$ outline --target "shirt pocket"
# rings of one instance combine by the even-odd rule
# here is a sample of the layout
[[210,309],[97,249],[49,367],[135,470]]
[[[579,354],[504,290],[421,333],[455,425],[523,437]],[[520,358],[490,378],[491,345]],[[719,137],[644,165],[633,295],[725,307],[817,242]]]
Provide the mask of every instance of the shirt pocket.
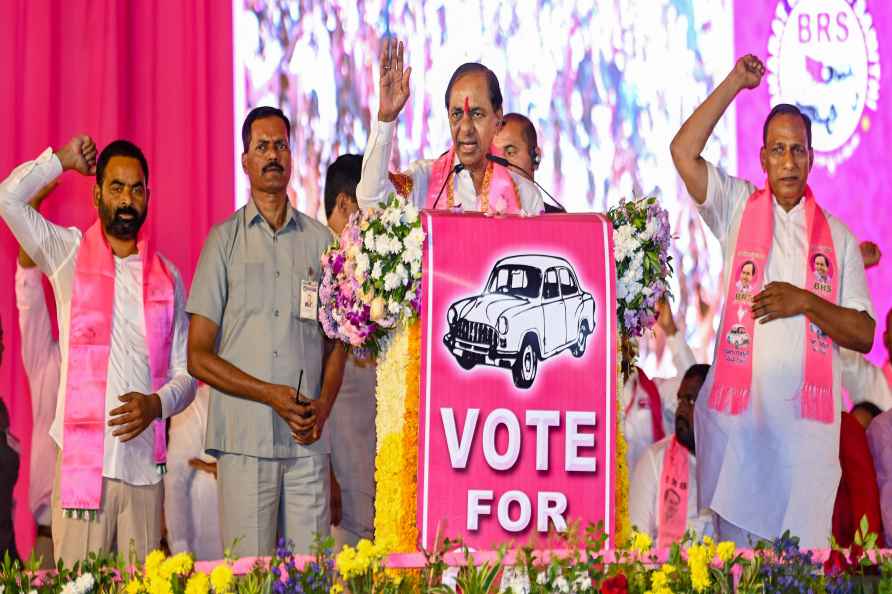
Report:
[[263,262],[246,262],[233,266],[229,276],[229,300],[227,304],[227,309],[240,316],[253,316],[264,310],[264,303],[268,295],[268,291],[264,290],[268,284],[268,265]]

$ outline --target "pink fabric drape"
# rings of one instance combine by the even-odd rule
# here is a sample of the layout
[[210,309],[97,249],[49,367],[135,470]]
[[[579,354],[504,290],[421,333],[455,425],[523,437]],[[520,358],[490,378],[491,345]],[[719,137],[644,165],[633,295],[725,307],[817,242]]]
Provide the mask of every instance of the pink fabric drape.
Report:
[[[209,227],[232,212],[234,191],[233,152],[233,41],[231,5],[211,0],[16,0],[0,3],[0,173],[3,178],[20,162],[36,157],[47,145],[58,147],[76,133],[91,133],[100,148],[117,137],[129,138],[141,147],[149,160],[153,242],[180,270],[187,288]],[[13,283],[17,244],[5,224],[0,223],[0,307],[6,350],[0,370],[0,394],[10,410],[13,433],[23,441],[21,469],[16,489],[15,530],[20,554],[27,556],[33,544],[34,526],[27,502],[31,425],[30,399],[20,356]],[[96,219],[91,197],[92,180],[68,172],[42,210],[52,221],[85,229]]]

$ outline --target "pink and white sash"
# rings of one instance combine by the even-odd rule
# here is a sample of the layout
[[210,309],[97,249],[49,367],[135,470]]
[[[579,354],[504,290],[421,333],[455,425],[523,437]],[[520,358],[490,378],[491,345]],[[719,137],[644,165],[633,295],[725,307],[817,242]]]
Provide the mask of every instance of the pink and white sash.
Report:
[[668,548],[672,543],[680,541],[686,531],[687,522],[689,482],[689,452],[673,435],[664,453],[657,507],[658,530],[657,539],[657,545],[661,548]]
[[[752,385],[752,355],[755,349],[754,334],[756,320],[752,316],[752,299],[763,289],[765,269],[773,237],[773,198],[768,188],[755,191],[748,199],[743,214],[727,285],[726,299],[719,336],[720,346],[717,352],[715,378],[707,404],[714,410],[737,416],[749,408]],[[833,352],[831,339],[805,317],[806,330],[803,383],[796,395],[799,405],[799,417],[827,423],[834,421],[833,382]],[[806,187],[804,202],[809,242],[807,261],[802,263],[807,268],[806,289],[833,303],[837,303],[839,280],[834,245],[826,216],[816,201],[810,189]],[[820,256],[829,263],[829,272],[826,276],[816,271],[815,260]]]
[[[115,287],[115,267],[113,255],[98,221],[87,230],[77,253],[72,298],[65,405],[61,475],[61,505],[66,514],[92,518],[100,508],[102,488],[106,410],[106,384],[111,345],[112,318]],[[168,380],[170,354],[173,335],[174,295],[173,281],[160,258],[153,250],[146,236],[141,234],[137,244],[143,267],[143,298],[146,335],[153,391],[157,392]],[[162,473],[166,462],[166,441],[164,420],[154,421],[154,461]]]
[[[486,166],[492,169],[489,187],[484,190],[488,208],[484,207],[483,197],[478,197],[478,210],[482,212],[490,212],[496,214],[518,214],[521,209],[519,193],[507,167],[497,166],[491,160]],[[431,209],[441,189],[448,178],[452,176],[455,163],[454,147],[434,162],[428,187],[428,193],[426,201],[426,208]],[[499,157],[505,157],[495,146],[490,146],[489,153]]]

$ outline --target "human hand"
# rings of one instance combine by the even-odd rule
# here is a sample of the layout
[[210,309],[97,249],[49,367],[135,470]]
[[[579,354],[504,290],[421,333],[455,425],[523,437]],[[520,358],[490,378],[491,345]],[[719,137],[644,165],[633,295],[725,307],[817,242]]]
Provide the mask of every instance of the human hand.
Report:
[[411,67],[403,71],[404,59],[404,47],[402,42],[398,42],[395,38],[388,38],[383,41],[380,59],[379,92],[379,105],[378,120],[384,122],[391,122],[395,120],[407,102],[410,93],[409,88],[409,81],[411,73]]
[[108,422],[109,427],[119,427],[111,434],[115,437],[119,437],[123,443],[138,437],[155,419],[161,418],[162,410],[160,398],[156,393],[147,395],[136,392],[131,392],[118,397],[123,404],[110,411],[111,418]]
[[96,168],[97,150],[95,143],[91,137],[87,135],[79,135],[73,137],[68,143],[56,152],[64,170],[74,169],[84,175],[95,175]]
[[752,313],[753,318],[757,319],[763,324],[776,319],[791,317],[797,315],[804,314],[811,293],[785,282],[771,282],[758,294],[753,298]]
[[765,66],[759,58],[752,54],[748,54],[737,60],[731,74],[735,79],[741,88],[752,89],[758,87],[765,73]]
[[865,269],[873,267],[879,264],[882,254],[877,244],[870,241],[864,241],[859,244],[860,251],[864,262]]

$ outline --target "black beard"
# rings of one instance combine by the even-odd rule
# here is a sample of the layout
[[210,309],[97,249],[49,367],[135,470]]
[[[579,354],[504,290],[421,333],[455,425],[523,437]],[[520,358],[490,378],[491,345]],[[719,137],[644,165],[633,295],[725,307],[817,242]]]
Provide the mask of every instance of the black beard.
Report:
[[[113,212],[107,206],[101,198],[99,204],[99,215],[106,233],[116,238],[123,240],[130,240],[135,239],[146,218],[146,213],[141,213],[136,209],[131,206],[124,206],[117,209]],[[133,217],[130,219],[125,219],[121,215],[128,214]]]
[[675,428],[675,437],[681,445],[683,445],[692,455],[696,455],[695,446],[695,438],[693,428],[687,419],[676,417]]

